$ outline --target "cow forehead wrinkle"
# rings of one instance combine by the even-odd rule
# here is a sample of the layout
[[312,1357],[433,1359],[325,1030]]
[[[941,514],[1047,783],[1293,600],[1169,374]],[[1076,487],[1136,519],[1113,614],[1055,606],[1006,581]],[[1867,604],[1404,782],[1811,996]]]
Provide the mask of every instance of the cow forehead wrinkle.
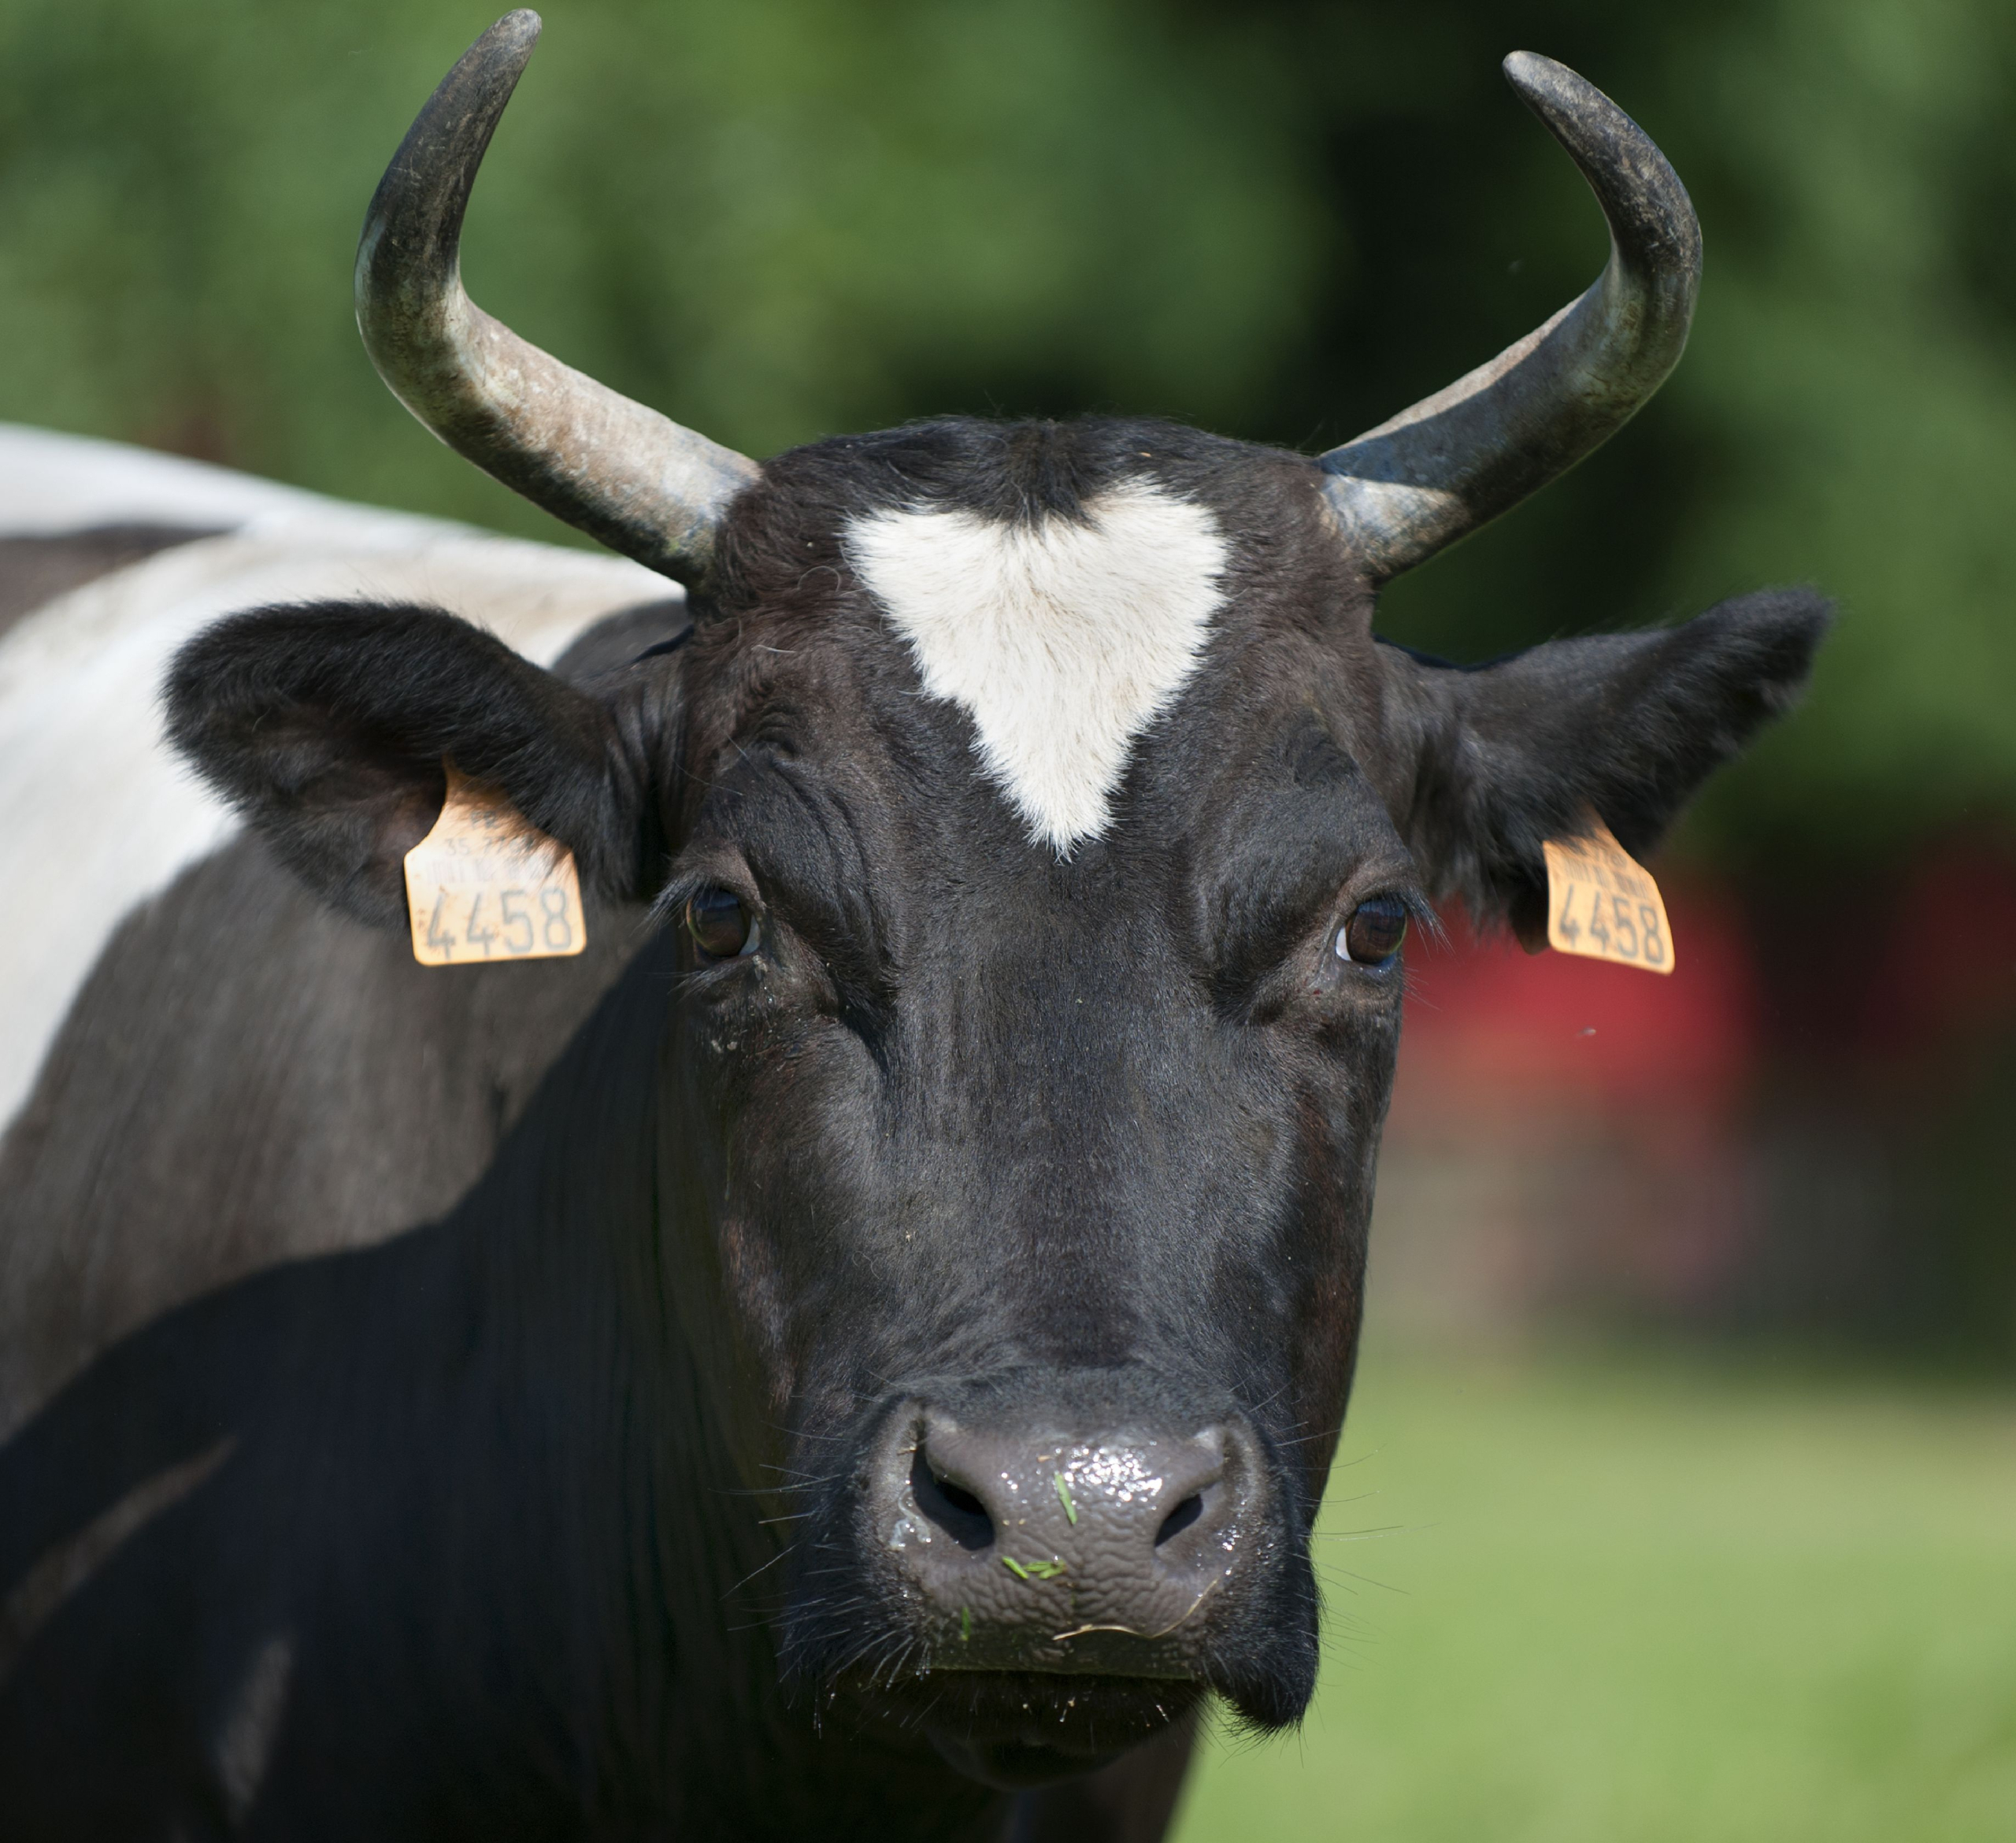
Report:
[[820,777],[794,758],[772,756],[760,748],[739,756],[715,781],[702,803],[693,836],[680,862],[690,868],[672,879],[682,901],[710,870],[722,868],[724,847],[738,855],[754,877],[765,900],[782,900],[788,911],[813,910],[843,926],[850,909],[871,922],[876,914],[875,884],[862,842],[862,830],[843,787]]
[[1173,701],[1195,671],[1218,607],[1229,547],[1212,512],[1145,481],[1131,481],[1086,501],[1083,521],[1052,516],[1031,523],[1001,521],[961,507],[888,509],[850,520],[843,541],[850,562],[909,647],[926,693],[962,707],[973,722],[981,769],[1025,822],[1032,844],[1048,845],[1062,856],[1108,829],[1112,799],[1139,735]]

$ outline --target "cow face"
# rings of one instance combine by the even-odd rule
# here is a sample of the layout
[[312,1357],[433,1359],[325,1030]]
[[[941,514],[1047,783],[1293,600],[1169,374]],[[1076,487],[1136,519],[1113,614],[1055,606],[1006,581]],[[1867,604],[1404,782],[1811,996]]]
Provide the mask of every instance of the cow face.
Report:
[[676,1055],[682,1129],[706,1122],[684,1217],[709,1236],[763,1396],[738,1444],[754,1452],[766,1425],[798,1436],[768,1455],[779,1477],[845,1476],[802,1496],[802,1583],[786,1625],[791,1662],[816,1681],[858,1671],[888,1701],[936,1703],[962,1735],[1005,1714],[1009,1744],[1083,1751],[1180,1709],[1206,1669],[1259,1719],[1297,1713],[1313,1682],[1315,1621],[1304,1539],[1340,1419],[1356,1331],[1370,1163],[1398,1033],[1400,932],[1420,898],[1409,853],[1361,758],[1380,760],[1381,696],[1362,603],[1308,468],[1162,428],[1127,425],[1065,430],[953,428],[806,454],[774,468],[724,534],[723,607],[692,641],[687,759],[664,907],[684,929],[691,966]]
[[1406,922],[1443,893],[1529,929],[1544,884],[1540,844],[1599,814],[1630,848],[1647,849],[1690,789],[1800,682],[1825,617],[1810,596],[1756,596],[1672,631],[1555,643],[1479,671],[1454,670],[1374,640],[1367,573],[1310,461],[1143,422],[947,424],[824,444],[772,461],[727,513],[688,638],[588,686],[566,685],[440,612],[352,606],[261,612],[221,624],[183,655],[169,695],[176,740],[305,876],[361,917],[401,920],[400,858],[439,809],[443,758],[502,788],[608,894],[649,897],[685,957],[662,1060],[660,1215],[629,1230],[651,1238],[758,1514],[788,1533],[776,1627],[784,1664],[821,1697],[924,1729],[967,1771],[1005,1784],[1067,1773],[1169,1721],[1208,1687],[1263,1725],[1294,1720],[1314,1687],[1317,1608],[1307,1538],[1342,1418],[1358,1329],[1371,1173],[1398,1040]]

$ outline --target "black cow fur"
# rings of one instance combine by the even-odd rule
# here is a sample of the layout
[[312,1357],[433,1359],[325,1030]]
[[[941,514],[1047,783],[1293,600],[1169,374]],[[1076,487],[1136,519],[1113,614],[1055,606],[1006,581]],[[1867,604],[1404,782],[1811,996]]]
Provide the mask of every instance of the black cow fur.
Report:
[[[1543,841],[1598,816],[1643,851],[1701,779],[1797,692],[1827,617],[1803,591],[1744,598],[1673,631],[1555,643],[1469,671],[1374,642],[1370,597],[1303,459],[1141,421],[941,423],[780,456],[732,509],[690,632],[579,685],[536,669],[443,611],[358,605],[258,611],[221,623],[182,654],[168,694],[172,734],[286,865],[350,915],[396,921],[399,857],[432,820],[449,757],[571,845],[601,901],[650,903],[657,921],[467,1192],[440,1220],[378,1247],[277,1267],[194,1301],[109,1350],[0,1453],[0,1583],[43,1584],[0,1699],[0,1799],[26,1836],[526,1837],[1153,1837],[1168,1815],[1198,1694],[1209,1688],[1262,1726],[1295,1720],[1314,1685],[1317,1605],[1306,1542],[1344,1411],[1358,1333],[1371,1176],[1399,1029],[1400,969],[1340,962],[1329,945],[1357,902],[1460,892],[1479,913],[1530,925]],[[902,1401],[1044,1391],[1243,1420],[1265,1457],[1269,1521],[1240,1576],[1197,1622],[1187,1686],[939,1670],[871,1531],[864,1459]],[[1002,518],[1075,517],[1101,488],[1140,477],[1214,513],[1232,545],[1223,609],[1198,677],[1136,746],[1108,832],[1065,860],[1037,847],[973,769],[967,719],[919,692],[914,666],[847,563],[843,521],[874,507],[948,502]],[[707,963],[676,925],[687,897],[727,888],[758,918],[760,952]],[[46,1559],[167,1474],[128,1533],[57,1582]]]

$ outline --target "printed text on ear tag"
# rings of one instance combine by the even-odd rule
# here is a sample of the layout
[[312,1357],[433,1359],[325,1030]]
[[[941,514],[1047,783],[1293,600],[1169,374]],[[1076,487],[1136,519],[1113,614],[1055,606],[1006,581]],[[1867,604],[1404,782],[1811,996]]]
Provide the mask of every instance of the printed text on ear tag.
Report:
[[1603,959],[1663,974],[1673,970],[1674,958],[1671,934],[1658,888],[1650,874],[1626,853],[1600,820],[1592,817],[1590,833],[1584,837],[1544,842],[1549,883],[1548,941],[1558,951]]
[[498,791],[466,778],[448,763],[447,799],[430,833],[404,858],[413,955],[421,964],[438,966],[573,955],[586,946],[585,924],[573,855],[556,840],[531,826]]

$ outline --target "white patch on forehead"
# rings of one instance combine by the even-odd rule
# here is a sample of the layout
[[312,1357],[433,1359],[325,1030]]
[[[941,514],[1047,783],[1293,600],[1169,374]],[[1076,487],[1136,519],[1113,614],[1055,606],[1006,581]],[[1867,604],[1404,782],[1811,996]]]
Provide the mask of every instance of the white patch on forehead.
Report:
[[927,693],[961,706],[973,720],[982,768],[1026,823],[1032,839],[1063,854],[1103,831],[1135,739],[1172,702],[1195,670],[1217,607],[1228,547],[1211,513],[1143,481],[1119,486],[1086,503],[1086,522],[1054,517],[1033,525],[1004,523],[963,509],[889,510],[854,520],[845,537],[847,558],[910,647]]

